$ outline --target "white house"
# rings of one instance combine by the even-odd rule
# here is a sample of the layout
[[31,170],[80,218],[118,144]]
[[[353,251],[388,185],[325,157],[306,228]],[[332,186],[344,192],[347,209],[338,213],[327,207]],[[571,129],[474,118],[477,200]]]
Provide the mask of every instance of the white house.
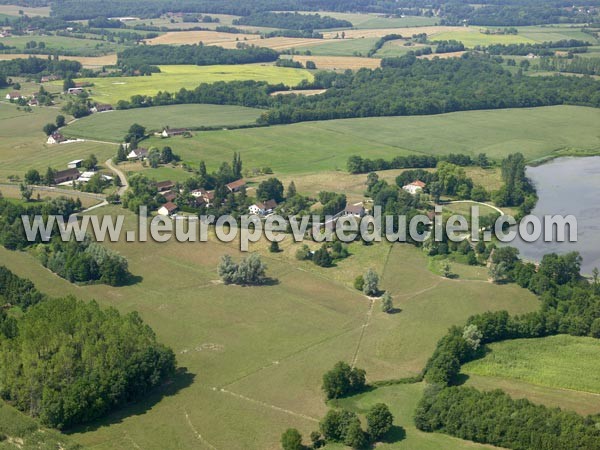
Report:
[[342,215],[348,216],[352,216],[360,218],[365,216],[366,212],[362,204],[354,205],[352,205],[348,204],[344,210]]
[[20,92],[16,91],[14,91],[7,94],[6,97],[7,100],[17,100],[23,98],[23,97]]
[[178,208],[175,204],[171,202],[168,202],[164,204],[158,209],[158,214],[161,215],[169,217],[170,216],[177,212]]
[[249,209],[250,214],[259,215],[264,215],[272,213],[277,206],[277,202],[271,199],[265,202],[259,202],[250,206]]
[[415,181],[402,187],[402,189],[408,192],[413,195],[418,194],[416,193],[422,192],[423,188],[427,185],[425,183],[419,180]]
[[127,155],[128,160],[129,159],[143,159],[147,158],[149,153],[147,149],[143,148],[138,148],[133,150]]
[[58,144],[66,141],[66,139],[62,134],[58,132],[54,132],[49,137],[48,135],[47,144],[53,145],[54,144]]

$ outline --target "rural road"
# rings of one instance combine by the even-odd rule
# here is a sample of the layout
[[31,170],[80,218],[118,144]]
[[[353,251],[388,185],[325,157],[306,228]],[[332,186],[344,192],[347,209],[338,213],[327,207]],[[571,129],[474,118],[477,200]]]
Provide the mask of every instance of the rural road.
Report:
[[108,159],[105,163],[106,166],[114,173],[119,177],[121,184],[117,192],[118,195],[121,196],[125,193],[129,186],[125,174],[113,164],[112,159]]

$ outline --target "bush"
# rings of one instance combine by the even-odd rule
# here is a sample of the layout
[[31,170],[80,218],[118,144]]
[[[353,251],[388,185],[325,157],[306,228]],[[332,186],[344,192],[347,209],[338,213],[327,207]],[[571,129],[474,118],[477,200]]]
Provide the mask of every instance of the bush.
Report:
[[307,244],[304,244],[297,250],[296,255],[296,259],[302,261],[306,260],[310,260],[312,257],[310,249]]
[[364,282],[365,284],[364,277],[361,275],[360,275],[356,277],[354,281],[354,288],[362,292],[364,287]]
[[381,306],[383,312],[388,313],[392,312],[394,308],[393,307],[393,301],[391,295],[386,291],[382,297]]
[[294,428],[290,428],[283,433],[281,437],[281,444],[283,450],[301,450],[304,448],[302,444],[302,437],[298,430]]
[[368,296],[376,296],[379,292],[378,284],[379,282],[379,277],[373,269],[369,269],[364,276],[364,280],[363,293]]
[[258,254],[252,254],[241,260],[240,264],[236,264],[229,255],[224,255],[219,263],[218,270],[219,275],[225,284],[250,285],[256,285],[263,284],[266,280],[265,272],[267,267],[262,261]]

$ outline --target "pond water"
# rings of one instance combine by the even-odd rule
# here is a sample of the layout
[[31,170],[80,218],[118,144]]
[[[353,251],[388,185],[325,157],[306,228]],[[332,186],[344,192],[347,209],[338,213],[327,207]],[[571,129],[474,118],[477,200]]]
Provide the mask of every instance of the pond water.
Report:
[[544,242],[542,238],[536,242],[530,243],[518,239],[509,244],[518,248],[523,259],[533,261],[539,261],[546,253],[566,253],[572,251],[578,251],[583,258],[582,273],[590,274],[594,267],[600,268],[600,157],[585,157],[583,158],[559,158],[540,166],[527,168],[527,176],[532,180],[536,187],[539,199],[537,204],[532,214],[542,219],[544,215],[574,215],[577,219],[577,242],[571,243]]

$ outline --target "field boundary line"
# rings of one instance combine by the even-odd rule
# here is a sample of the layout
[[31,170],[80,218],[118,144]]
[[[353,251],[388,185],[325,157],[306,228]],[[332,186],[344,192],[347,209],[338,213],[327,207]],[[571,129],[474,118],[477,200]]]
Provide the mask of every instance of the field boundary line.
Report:
[[271,409],[289,414],[307,420],[318,423],[319,421],[318,419],[301,413],[296,412],[274,405],[269,404],[260,400],[255,399],[221,388],[220,392],[228,394],[237,398],[252,402]]
[[214,450],[218,449],[204,438],[202,436],[197,430],[192,423],[189,417],[188,411],[184,409],[184,412],[187,423],[197,439],[205,445]]

